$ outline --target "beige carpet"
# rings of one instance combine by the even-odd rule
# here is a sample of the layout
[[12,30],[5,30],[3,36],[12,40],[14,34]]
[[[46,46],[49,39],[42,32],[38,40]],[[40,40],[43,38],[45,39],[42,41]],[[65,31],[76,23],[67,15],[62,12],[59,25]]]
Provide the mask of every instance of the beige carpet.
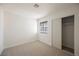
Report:
[[62,56],[69,55],[67,54],[61,50],[54,48],[51,47],[39,41],[35,41],[33,42],[24,44],[17,46],[6,49],[3,51],[2,56]]

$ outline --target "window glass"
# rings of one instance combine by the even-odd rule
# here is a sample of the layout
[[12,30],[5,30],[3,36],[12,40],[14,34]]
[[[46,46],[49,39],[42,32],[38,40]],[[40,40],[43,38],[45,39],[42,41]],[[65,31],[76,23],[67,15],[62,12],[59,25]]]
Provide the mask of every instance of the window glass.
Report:
[[48,31],[48,21],[42,21],[44,22],[40,22],[40,32],[43,33],[47,33]]

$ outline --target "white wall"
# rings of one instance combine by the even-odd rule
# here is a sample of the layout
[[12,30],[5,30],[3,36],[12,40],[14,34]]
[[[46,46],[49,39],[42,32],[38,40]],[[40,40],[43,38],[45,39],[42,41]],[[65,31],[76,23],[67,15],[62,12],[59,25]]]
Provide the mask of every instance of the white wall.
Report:
[[[37,31],[37,24],[35,19],[31,19],[27,18],[24,17],[11,12],[5,11],[4,14],[5,14],[4,17],[4,33],[5,45],[4,43],[5,48],[11,47],[22,44],[27,43],[33,41],[34,41],[38,38],[36,38],[37,34],[36,29]],[[26,14],[25,16],[27,16]],[[19,14],[20,14],[20,13],[19,12]]]
[[[45,17],[37,20],[38,26],[38,32],[37,30],[38,34],[38,40],[40,40],[42,42],[51,46],[52,45],[51,42],[51,21],[49,16],[47,17]],[[42,21],[48,21],[48,33],[40,33],[40,22],[44,22]]]
[[0,7],[0,54],[1,54],[4,48],[3,42],[4,44],[3,40],[4,42],[3,38],[4,40],[3,35],[3,11]]
[[61,32],[62,34],[61,30],[62,32],[61,26],[62,28],[61,24],[62,26],[61,21],[62,23],[61,18],[56,18],[58,19],[54,19],[52,23],[53,23],[52,26],[53,31],[52,29],[53,33],[52,31],[53,35],[52,36],[53,41],[52,44],[53,42],[53,47],[55,47],[61,49],[62,49],[62,45],[61,47],[62,43],[62,39],[61,34],[62,36]]

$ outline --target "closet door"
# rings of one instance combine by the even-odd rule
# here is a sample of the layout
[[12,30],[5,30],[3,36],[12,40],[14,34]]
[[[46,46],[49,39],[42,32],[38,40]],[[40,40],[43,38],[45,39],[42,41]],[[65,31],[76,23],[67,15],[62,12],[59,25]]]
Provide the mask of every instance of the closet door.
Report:
[[62,22],[61,23],[61,18],[57,18],[59,19],[54,19],[53,22],[53,27],[52,25],[53,31],[53,46],[57,48],[62,49],[62,40],[61,36],[62,32],[61,26]]

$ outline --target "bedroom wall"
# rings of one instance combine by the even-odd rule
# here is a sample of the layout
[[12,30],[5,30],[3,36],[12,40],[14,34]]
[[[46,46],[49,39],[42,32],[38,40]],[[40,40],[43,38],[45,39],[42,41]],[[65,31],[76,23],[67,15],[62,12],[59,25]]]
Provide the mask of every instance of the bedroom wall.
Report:
[[[37,24],[35,19],[32,19],[26,18],[22,16],[16,14],[8,11],[4,11],[4,36],[5,42],[4,40],[5,44],[4,43],[5,48],[7,48],[12,47],[18,45],[30,42],[37,40]],[[26,14],[25,16],[27,16]],[[19,12],[19,14],[20,14],[20,13]]]
[[52,34],[53,32],[52,36],[52,40],[51,44],[52,42],[52,47],[59,48],[57,49],[62,49],[62,45],[61,47],[62,43],[62,37],[60,36],[62,36],[61,32],[62,34],[61,29],[62,31],[61,26],[62,28],[61,24],[62,26],[61,22],[61,18],[56,18],[58,19],[54,19],[52,22]]

